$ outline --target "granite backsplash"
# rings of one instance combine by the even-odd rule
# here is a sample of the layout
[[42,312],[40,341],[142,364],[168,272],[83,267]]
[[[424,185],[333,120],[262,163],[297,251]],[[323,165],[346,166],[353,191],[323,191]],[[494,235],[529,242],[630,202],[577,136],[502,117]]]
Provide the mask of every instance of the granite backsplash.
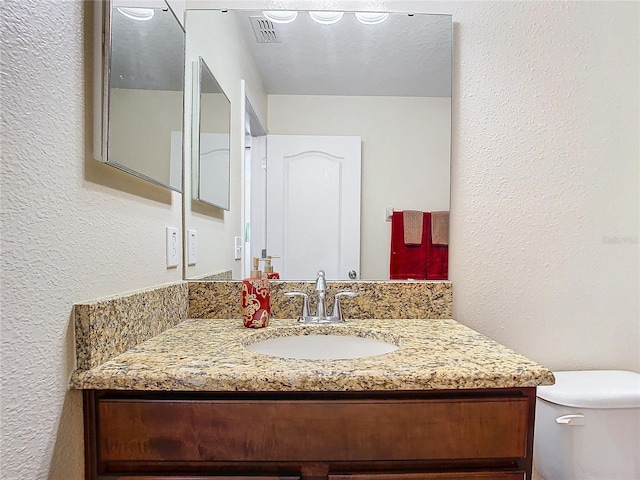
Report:
[[[241,319],[240,295],[242,281],[185,281],[121,295],[75,304],[74,309],[76,353],[76,369],[82,371],[93,368],[188,319]],[[443,281],[359,281],[355,282],[328,282],[328,301],[330,306],[335,293],[346,290],[357,292],[358,297],[345,299],[342,306],[345,319],[446,319],[452,316],[452,283]],[[299,290],[309,293],[311,311],[315,311],[314,282],[280,281],[271,281],[271,304],[272,318],[293,319],[300,315],[301,299],[285,297],[283,292]]]

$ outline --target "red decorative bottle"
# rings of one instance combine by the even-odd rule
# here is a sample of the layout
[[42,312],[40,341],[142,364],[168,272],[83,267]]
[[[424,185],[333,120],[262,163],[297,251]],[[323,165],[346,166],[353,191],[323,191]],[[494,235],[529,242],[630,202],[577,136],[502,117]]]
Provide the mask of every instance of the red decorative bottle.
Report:
[[262,328],[267,326],[270,318],[270,292],[268,278],[262,278],[261,273],[258,269],[258,265],[259,259],[253,258],[254,268],[251,272],[250,277],[243,280],[242,285],[241,301],[244,326],[248,328]]

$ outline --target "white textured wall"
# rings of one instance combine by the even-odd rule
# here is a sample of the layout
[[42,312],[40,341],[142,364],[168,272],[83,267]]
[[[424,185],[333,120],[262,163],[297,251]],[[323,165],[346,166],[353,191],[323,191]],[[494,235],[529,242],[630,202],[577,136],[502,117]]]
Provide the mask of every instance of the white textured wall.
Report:
[[165,269],[165,225],[181,226],[181,196],[148,184],[116,169],[91,160],[91,59],[90,30],[84,27],[85,10],[90,10],[94,2],[37,0],[11,0],[0,5],[2,39],[1,114],[2,121],[1,206],[1,265],[2,335],[1,360],[2,445],[0,478],[8,480],[78,480],[83,478],[81,393],[66,389],[74,364],[71,315],[74,302],[181,280],[181,269]]
[[590,2],[466,2],[455,7],[457,56],[454,86],[454,106],[451,277],[454,283],[454,314],[457,319],[553,369],[621,368],[640,371],[639,248],[640,78],[639,2]]
[[307,135],[346,135],[361,136],[362,156],[361,254],[360,277],[364,279],[388,279],[390,255],[390,223],[385,220],[386,207],[393,207],[397,210],[415,210],[432,211],[449,210],[451,102],[449,98],[368,97],[283,95],[269,95],[268,128],[270,134]]

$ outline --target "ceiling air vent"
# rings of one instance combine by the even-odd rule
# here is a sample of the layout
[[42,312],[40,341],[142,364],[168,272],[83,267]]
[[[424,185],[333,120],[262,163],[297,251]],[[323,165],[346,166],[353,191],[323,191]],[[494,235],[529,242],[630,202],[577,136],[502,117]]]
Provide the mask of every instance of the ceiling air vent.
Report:
[[250,19],[255,36],[258,43],[281,43],[274,23],[264,17],[258,16],[252,16]]

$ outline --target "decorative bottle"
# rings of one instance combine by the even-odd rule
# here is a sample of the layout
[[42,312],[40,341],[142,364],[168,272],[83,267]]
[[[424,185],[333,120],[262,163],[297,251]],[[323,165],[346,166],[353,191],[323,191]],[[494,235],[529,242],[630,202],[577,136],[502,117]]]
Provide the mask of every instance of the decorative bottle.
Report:
[[250,277],[243,279],[242,284],[241,301],[244,326],[248,328],[262,328],[267,326],[270,318],[270,291],[268,279],[262,276],[262,272],[259,269],[259,258],[253,258],[253,269],[250,273]]

